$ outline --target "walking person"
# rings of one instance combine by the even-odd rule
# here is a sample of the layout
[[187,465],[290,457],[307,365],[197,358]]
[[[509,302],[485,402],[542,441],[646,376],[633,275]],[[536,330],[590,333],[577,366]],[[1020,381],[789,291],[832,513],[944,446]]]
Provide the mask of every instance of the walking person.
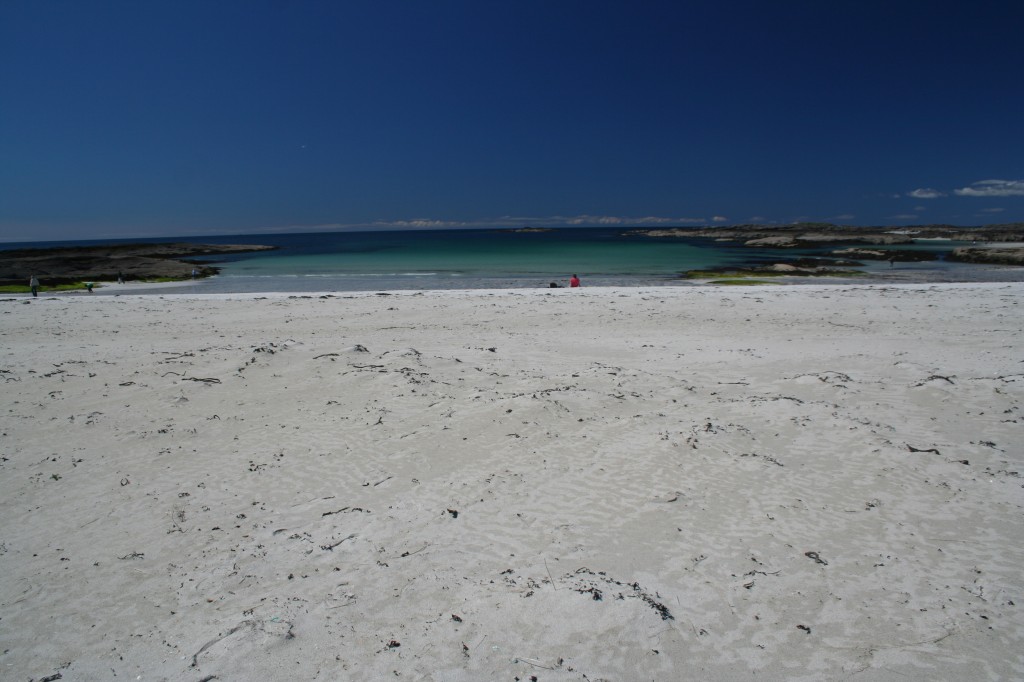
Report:
[[37,297],[38,291],[40,285],[39,281],[35,275],[31,275],[29,284],[31,291],[33,297]]

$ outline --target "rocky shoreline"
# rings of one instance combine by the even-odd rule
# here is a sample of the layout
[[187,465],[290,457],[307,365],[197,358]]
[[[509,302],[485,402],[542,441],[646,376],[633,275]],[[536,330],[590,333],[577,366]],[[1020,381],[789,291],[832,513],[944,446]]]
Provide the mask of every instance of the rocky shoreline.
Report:
[[[782,273],[799,276],[856,276],[862,273],[836,267],[861,266],[860,260],[880,260],[892,263],[941,260],[992,265],[1023,266],[1024,259],[1024,223],[1001,224],[976,227],[960,227],[948,225],[931,225],[902,228],[841,226],[828,223],[799,223],[786,226],[740,225],[718,228],[673,228],[629,231],[625,234],[661,238],[711,239],[716,242],[761,249],[778,249],[781,255],[776,262],[768,264],[760,263],[749,266],[686,272],[682,277],[691,278],[710,276],[778,276]],[[893,248],[913,244],[921,239],[975,242],[978,247],[956,247],[946,253]],[[846,247],[822,252],[819,258],[794,258],[784,255],[788,249],[825,249],[831,246]]]
[[33,275],[48,285],[63,284],[85,281],[116,281],[120,278],[126,281],[160,279],[181,280],[216,275],[220,270],[208,260],[196,261],[199,256],[224,255],[274,250],[276,246],[241,244],[158,243],[154,244],[125,244],[6,250],[0,252],[0,284],[25,284]]
[[909,244],[919,239],[944,239],[966,241],[1005,242],[1024,242],[1024,223],[1014,223],[967,227],[940,224],[903,227],[883,226],[846,226],[827,223],[795,223],[788,225],[742,224],[718,228],[675,228],[640,230],[633,230],[628,233],[654,237],[710,238],[720,241],[738,242],[751,246],[763,246],[774,245],[781,247],[818,245],[830,242],[844,242],[878,244]]

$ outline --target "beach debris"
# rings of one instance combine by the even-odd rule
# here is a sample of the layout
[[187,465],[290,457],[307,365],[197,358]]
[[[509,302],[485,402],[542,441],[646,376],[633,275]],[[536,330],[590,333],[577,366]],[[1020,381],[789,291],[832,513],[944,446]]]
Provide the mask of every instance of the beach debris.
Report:
[[417,554],[423,551],[430,546],[429,542],[422,547],[416,550],[412,551],[406,551],[401,554],[400,557],[403,558]]
[[763,459],[765,461],[780,467],[785,465],[772,456],[768,455],[764,455],[756,453],[742,453],[739,457],[750,457]]
[[123,487],[129,485],[130,483],[129,479],[126,477],[121,479],[120,484]]
[[62,673],[58,672],[51,675],[47,676],[40,679],[40,682],[54,682],[63,678]]
[[653,596],[642,587],[638,582],[626,583],[610,577],[603,571],[595,572],[586,567],[581,567],[571,574],[566,575],[565,579],[580,579],[579,576],[593,576],[589,580],[590,584],[585,583],[572,589],[582,594],[590,594],[592,599],[596,601],[603,601],[604,593],[592,583],[601,581],[609,585],[631,588],[633,593],[621,592],[616,596],[616,600],[623,600],[627,597],[638,598],[659,614],[662,620],[674,620],[674,617],[666,606],[654,598],[662,598],[656,592]]
[[458,510],[448,508],[447,511],[453,518],[457,518],[459,514]]
[[455,614],[451,614],[451,619],[455,622],[461,623],[463,620],[461,617]]
[[370,510],[359,507],[351,507],[347,506],[340,509],[333,511],[329,511],[322,513],[322,517],[343,513],[359,512],[366,513],[372,513]]
[[346,537],[331,544],[325,545],[320,546],[322,550],[329,551],[333,551],[333,549],[348,540],[355,538],[356,536],[355,534],[351,534]]
[[401,643],[398,641],[393,639],[388,642],[387,647],[387,648],[392,649],[397,648],[401,646]]
[[955,385],[955,382],[953,381],[954,375],[950,377],[938,375],[932,375],[914,385],[915,387],[919,387],[924,385],[931,381],[938,380],[942,380],[947,382],[947,383]]
[[940,451],[936,448],[921,449],[907,444],[907,447],[910,452],[930,452],[939,455],[941,455]]
[[198,657],[215,644],[244,628],[250,628],[255,629],[257,624],[254,620],[245,620],[232,628],[225,633],[217,636],[206,643],[192,656],[191,667],[198,667]]
[[210,384],[218,384],[222,383],[220,379],[216,378],[185,377],[183,377],[182,380],[193,381],[205,383]]
[[828,563],[825,559],[821,558],[817,552],[813,551],[809,551],[804,553],[805,556],[813,560],[817,563],[823,565],[828,565]]
[[811,634],[811,628],[802,624],[799,624],[795,627],[802,630],[807,634]]
[[[518,657],[513,659],[513,663],[525,663],[532,666],[549,670],[554,670],[556,666],[544,665],[540,660]],[[531,675],[530,680],[534,682],[538,679],[535,675]]]

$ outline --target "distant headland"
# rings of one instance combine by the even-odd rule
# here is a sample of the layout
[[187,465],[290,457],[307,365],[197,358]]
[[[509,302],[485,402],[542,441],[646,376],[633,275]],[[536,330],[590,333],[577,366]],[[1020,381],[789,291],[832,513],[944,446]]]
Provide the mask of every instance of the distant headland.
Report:
[[82,281],[153,280],[184,280],[193,277],[206,277],[216,274],[220,269],[207,260],[199,262],[190,259],[201,256],[222,255],[274,250],[276,246],[237,244],[155,243],[151,244],[124,244],[5,250],[0,252],[0,284],[25,284],[32,275],[42,280],[46,284],[69,284]]
[[[917,251],[892,248],[915,243],[919,240],[947,240],[985,244],[980,246],[958,246],[945,257],[950,261],[1024,266],[1024,223],[1014,223],[967,227],[942,224],[896,227],[875,226],[871,227],[844,226],[827,223],[796,223],[788,225],[743,224],[716,228],[631,229],[626,234],[660,238],[699,238],[763,249],[819,249],[832,245],[845,247],[824,255],[844,259],[886,260],[899,262],[924,260],[936,257]],[[882,249],[862,248],[866,245],[886,247]],[[851,265],[856,263],[845,262],[836,264]]]

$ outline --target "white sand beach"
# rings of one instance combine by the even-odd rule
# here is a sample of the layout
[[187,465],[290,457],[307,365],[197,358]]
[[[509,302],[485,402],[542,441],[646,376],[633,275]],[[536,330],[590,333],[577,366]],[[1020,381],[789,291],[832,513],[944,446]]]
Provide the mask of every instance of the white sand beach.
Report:
[[1024,282],[916,285],[394,292],[390,294],[10,297],[0,301],[0,678],[7,680],[579,680],[1024,680]]

